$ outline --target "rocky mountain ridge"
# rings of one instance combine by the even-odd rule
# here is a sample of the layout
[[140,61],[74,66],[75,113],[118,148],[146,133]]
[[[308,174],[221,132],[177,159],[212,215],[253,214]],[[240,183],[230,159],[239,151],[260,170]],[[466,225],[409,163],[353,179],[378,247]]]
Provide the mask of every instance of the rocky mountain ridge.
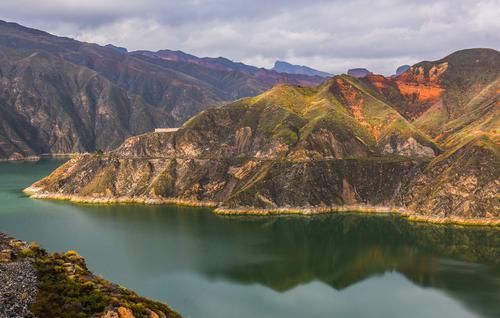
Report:
[[[150,133],[130,138],[115,150],[101,155],[84,155],[70,161],[46,178],[34,184],[28,191],[36,197],[49,197],[87,201],[117,200],[147,202],[178,202],[215,205],[224,210],[262,212],[270,211],[324,211],[340,207],[405,211],[421,219],[434,218],[459,222],[464,219],[473,223],[499,219],[500,211],[497,195],[500,189],[498,159],[498,94],[496,88],[499,72],[498,51],[478,49],[455,53],[442,60],[417,64],[395,79],[372,75],[359,79],[344,75],[334,77],[316,88],[280,85],[258,96],[239,100],[221,107],[207,110],[191,118],[178,131],[170,133]],[[433,131],[443,126],[423,130],[420,120],[433,114],[436,103],[447,104],[453,116],[455,107],[472,112],[467,120],[449,118],[447,124],[455,129],[436,135]],[[453,103],[458,84],[453,79],[467,71],[467,79],[475,78],[474,87],[463,92],[461,103]],[[487,65],[477,62],[477,67],[470,68],[471,58],[477,61],[479,56]],[[481,74],[486,68],[490,74]]]

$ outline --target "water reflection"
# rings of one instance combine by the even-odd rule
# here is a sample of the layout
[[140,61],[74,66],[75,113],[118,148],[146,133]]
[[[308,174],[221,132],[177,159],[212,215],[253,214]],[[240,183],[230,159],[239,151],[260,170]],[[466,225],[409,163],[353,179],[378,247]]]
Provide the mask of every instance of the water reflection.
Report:
[[410,223],[398,217],[377,217],[355,214],[325,216],[310,218],[293,217],[253,218],[218,217],[199,209],[123,206],[119,209],[109,207],[79,207],[85,210],[85,215],[102,224],[117,222],[115,226],[107,227],[113,237],[120,237],[117,248],[134,252],[133,256],[126,260],[128,271],[148,272],[152,276],[170,271],[195,271],[213,279],[222,278],[244,284],[259,284],[280,292],[284,292],[309,282],[320,281],[337,290],[341,290],[371,277],[388,272],[398,272],[420,286],[438,288],[461,302],[471,310],[485,317],[497,317],[500,309],[500,230]]

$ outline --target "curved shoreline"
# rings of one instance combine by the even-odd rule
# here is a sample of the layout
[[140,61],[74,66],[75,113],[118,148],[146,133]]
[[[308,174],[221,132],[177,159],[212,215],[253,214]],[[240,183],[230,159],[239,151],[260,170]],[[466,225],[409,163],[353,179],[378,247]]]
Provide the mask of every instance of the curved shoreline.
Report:
[[0,162],[35,162],[45,158],[64,159],[69,159],[76,156],[87,154],[89,154],[85,152],[81,152],[83,153],[45,153],[31,156],[27,156],[15,158],[0,158]]
[[94,204],[98,205],[115,204],[134,204],[157,205],[174,205],[181,206],[202,207],[215,208],[218,206],[218,202],[186,200],[173,198],[157,198],[135,197],[129,197],[125,196],[119,197],[95,197],[71,195],[57,193],[41,192],[38,188],[32,187],[28,187],[22,191],[32,199],[43,199],[61,201],[67,201],[79,204]]
[[98,205],[115,204],[134,204],[157,205],[175,205],[180,206],[203,207],[211,208],[213,213],[218,215],[233,216],[267,216],[290,215],[300,215],[304,216],[324,214],[343,213],[358,213],[378,215],[398,215],[412,222],[416,222],[451,225],[476,226],[486,226],[500,229],[500,219],[484,218],[477,218],[449,217],[445,218],[434,216],[430,216],[417,214],[400,207],[357,205],[351,205],[324,207],[290,207],[267,209],[253,208],[249,207],[233,208],[229,208],[221,207],[218,202],[208,201],[200,201],[171,198],[119,197],[96,197],[71,195],[56,193],[42,192],[42,189],[34,187],[29,187],[23,190],[30,198],[37,199],[44,199],[60,201],[67,201],[78,204],[94,204]]
[[446,218],[431,216],[416,214],[408,211],[403,208],[376,206],[352,205],[347,205],[343,206],[339,206],[319,208],[289,208],[267,209],[239,208],[235,209],[217,208],[214,211],[215,214],[224,215],[245,215],[260,216],[283,215],[315,215],[341,213],[355,213],[377,215],[397,215],[407,219],[412,222],[452,225],[475,226],[486,226],[500,229],[500,219],[482,218],[477,218],[471,219],[459,217],[450,217]]

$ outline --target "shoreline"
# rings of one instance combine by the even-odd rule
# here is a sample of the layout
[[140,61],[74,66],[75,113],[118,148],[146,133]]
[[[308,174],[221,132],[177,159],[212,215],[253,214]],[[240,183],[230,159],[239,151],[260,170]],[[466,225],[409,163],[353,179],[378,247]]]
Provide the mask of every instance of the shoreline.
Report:
[[12,158],[0,158],[0,162],[23,162],[21,161],[32,162],[39,161],[42,157],[40,156],[26,156],[28,157]]
[[218,202],[186,200],[171,198],[156,198],[134,197],[129,197],[125,196],[119,197],[95,197],[71,195],[55,193],[39,192],[38,188],[32,187],[21,190],[32,199],[43,199],[59,201],[68,201],[73,203],[82,204],[108,205],[119,204],[133,204],[156,205],[172,205],[183,206],[200,207],[215,208],[218,206]]
[[224,216],[281,216],[292,215],[309,216],[325,214],[344,213],[355,213],[377,215],[397,215],[411,222],[426,223],[448,225],[477,226],[486,226],[500,229],[500,219],[485,218],[441,217],[417,214],[400,207],[357,205],[331,206],[329,207],[291,207],[264,209],[247,207],[235,208],[228,208],[220,207],[220,203],[209,201],[200,201],[171,198],[122,197],[96,197],[72,195],[44,192],[41,193],[42,189],[30,186],[22,191],[33,199],[45,199],[59,201],[67,201],[78,204],[89,204],[102,205],[125,204],[164,205],[169,205],[211,208],[213,214]]
[[378,206],[352,205],[346,205],[344,206],[336,206],[320,208],[284,208],[270,209],[238,208],[234,209],[220,208],[215,208],[214,213],[220,215],[262,216],[283,215],[314,215],[342,213],[355,213],[371,215],[396,215],[406,219],[411,222],[426,223],[448,225],[477,226],[486,226],[500,229],[500,219],[482,218],[475,218],[451,217],[445,218],[418,214],[408,211],[403,208]]
[[16,158],[0,158],[0,162],[34,162],[38,161],[42,159],[47,159],[53,158],[57,159],[72,158],[76,156],[82,155],[88,153],[45,153],[47,154],[42,154],[31,156],[22,157]]

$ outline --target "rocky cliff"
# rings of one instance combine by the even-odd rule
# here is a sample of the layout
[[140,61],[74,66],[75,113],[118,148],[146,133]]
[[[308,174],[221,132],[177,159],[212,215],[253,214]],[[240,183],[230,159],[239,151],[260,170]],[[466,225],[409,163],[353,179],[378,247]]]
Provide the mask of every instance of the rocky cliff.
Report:
[[396,109],[418,129],[428,135],[444,149],[444,153],[432,161],[421,175],[412,182],[411,190],[406,199],[409,208],[423,214],[447,216],[451,214],[470,218],[476,216],[498,218],[500,206],[498,195],[500,188],[499,146],[500,110],[500,52],[490,49],[469,49],[453,53],[443,59],[418,63],[397,77],[387,78],[371,75],[362,80],[382,94],[384,99]]
[[[179,131],[168,133],[150,133],[130,138],[115,150],[104,154],[90,154],[75,158],[27,190],[36,197],[48,197],[95,202],[120,201],[158,202],[178,202],[217,205],[221,209],[237,209],[249,211],[293,210],[320,211],[341,207],[368,209],[374,207],[397,210],[446,219],[475,218],[497,219],[500,215],[497,193],[500,189],[498,159],[498,97],[490,94],[497,80],[489,74],[490,84],[478,81],[479,93],[458,106],[473,113],[464,120],[450,119],[446,122],[456,128],[438,136],[418,125],[418,121],[428,111],[414,111],[411,116],[401,110],[432,109],[431,102],[446,90],[441,78],[453,78],[441,61],[425,64],[428,70],[421,78],[415,65],[402,75],[407,86],[425,95],[438,84],[440,93],[432,98],[415,98],[408,104],[395,102],[408,98],[389,94],[395,79],[372,75],[362,80],[347,76],[337,76],[314,88],[280,85],[258,96],[239,100],[221,107],[207,110],[190,119]],[[455,72],[472,72],[466,62],[463,70],[457,68]],[[471,56],[467,51],[462,60],[466,60]]]

